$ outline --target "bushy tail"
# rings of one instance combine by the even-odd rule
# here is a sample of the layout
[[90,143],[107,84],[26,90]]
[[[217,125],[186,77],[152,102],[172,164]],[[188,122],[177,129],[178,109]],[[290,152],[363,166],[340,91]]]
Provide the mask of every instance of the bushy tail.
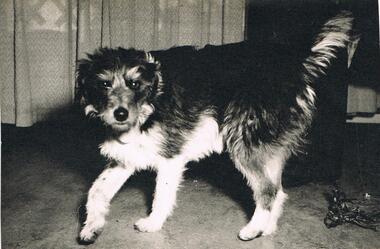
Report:
[[347,49],[348,55],[348,67],[350,66],[351,60],[357,44],[359,40],[359,36],[353,31],[353,23],[354,19],[351,12],[347,11],[341,11],[338,15],[328,20],[322,27],[319,34],[316,37],[312,48],[311,49],[311,56],[307,57],[303,64],[304,70],[304,78],[308,83],[312,83],[321,76],[327,73],[327,71],[333,59],[337,57],[338,52],[342,49]]

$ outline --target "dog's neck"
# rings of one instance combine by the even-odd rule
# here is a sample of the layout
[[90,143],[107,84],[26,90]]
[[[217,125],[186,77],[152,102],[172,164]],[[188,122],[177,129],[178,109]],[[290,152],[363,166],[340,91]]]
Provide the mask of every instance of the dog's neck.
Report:
[[120,131],[114,130],[111,128],[107,128],[107,134],[106,141],[114,141],[122,145],[125,145],[129,143],[130,137],[132,137],[142,133],[143,132],[139,129],[140,128],[136,126],[126,131]]
[[111,141],[113,140],[118,142],[119,143],[124,144],[124,143],[121,139],[122,134],[129,132],[130,131],[121,131],[115,130],[108,126],[106,128],[106,136],[105,141]]

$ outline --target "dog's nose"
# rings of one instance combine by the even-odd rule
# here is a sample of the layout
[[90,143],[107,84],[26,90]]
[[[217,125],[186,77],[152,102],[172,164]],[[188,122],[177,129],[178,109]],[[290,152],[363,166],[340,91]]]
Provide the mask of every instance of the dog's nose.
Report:
[[116,120],[122,122],[120,121],[125,121],[128,117],[128,110],[122,107],[117,108],[114,112],[114,116]]

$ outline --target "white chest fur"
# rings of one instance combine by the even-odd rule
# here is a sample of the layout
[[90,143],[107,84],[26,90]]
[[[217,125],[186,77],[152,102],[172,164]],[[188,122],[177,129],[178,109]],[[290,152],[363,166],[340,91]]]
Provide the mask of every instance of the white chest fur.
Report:
[[107,141],[100,145],[101,154],[109,158],[114,159],[121,162],[126,165],[133,166],[137,168],[145,168],[149,166],[154,166],[158,160],[162,159],[159,153],[161,144],[163,140],[162,132],[158,127],[154,127],[148,132],[141,132],[137,129],[132,130],[127,133],[120,136],[119,140],[111,140]]
[[[162,149],[161,147],[165,139],[162,131],[158,124],[147,132],[141,132],[138,130],[133,130],[121,136],[119,140],[109,140],[100,145],[101,153],[105,156],[119,161],[127,165],[142,169],[149,167],[155,168],[171,159],[164,159],[159,153]],[[212,118],[205,115],[200,120],[195,129],[188,135],[179,155],[176,155],[174,159],[182,161],[184,163],[194,160],[198,160],[214,152],[220,153],[223,149],[223,141],[217,122]]]

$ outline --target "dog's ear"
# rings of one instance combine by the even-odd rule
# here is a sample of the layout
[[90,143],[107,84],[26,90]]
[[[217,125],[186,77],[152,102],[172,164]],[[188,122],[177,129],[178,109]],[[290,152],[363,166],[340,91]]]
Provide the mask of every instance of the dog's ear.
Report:
[[90,116],[91,117],[95,116],[97,112],[93,105],[88,102],[88,92],[86,88],[88,83],[86,83],[90,75],[92,65],[92,61],[87,59],[82,59],[77,62],[76,75],[77,90],[76,95],[76,103],[80,105],[84,110],[86,116]]
[[153,56],[150,52],[145,52],[145,58],[148,63],[157,64],[155,65],[159,67],[156,69],[159,69],[160,64]]
[[83,88],[85,84],[85,82],[88,77],[90,73],[90,70],[92,66],[92,62],[90,60],[86,59],[82,59],[77,62],[76,73],[76,79],[78,87],[79,88]]
[[77,62],[76,73],[76,82],[77,87],[76,96],[75,96],[77,101],[76,102],[83,106],[84,104],[85,106],[86,97],[87,93],[85,87],[86,83],[86,79],[88,78],[91,66],[91,62],[90,61],[86,59],[82,59]]
[[161,70],[161,66],[160,62],[155,59],[150,52],[146,52],[146,60],[148,63],[146,66],[147,70],[150,72],[152,72],[153,83],[154,83],[153,90],[156,94],[155,93],[156,96],[161,94],[163,90],[162,83]]
[[160,71],[161,67],[161,66],[160,62],[155,59],[152,55],[151,53],[147,52],[145,53],[146,59],[146,60],[148,63],[147,67],[148,69],[153,71],[156,72]]

